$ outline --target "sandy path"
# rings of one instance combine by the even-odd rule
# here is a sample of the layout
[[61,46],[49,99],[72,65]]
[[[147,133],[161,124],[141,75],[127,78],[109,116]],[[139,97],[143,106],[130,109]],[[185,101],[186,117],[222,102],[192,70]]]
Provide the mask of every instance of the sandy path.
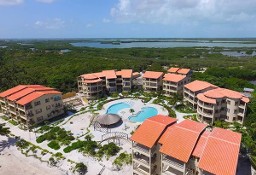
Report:
[[[5,147],[0,153],[0,175],[47,175],[45,174],[54,175],[62,175],[66,174],[64,173],[60,170],[54,167],[48,167],[47,163],[43,163],[37,159],[36,159],[32,157],[27,157],[24,155],[18,150],[17,150],[16,146],[11,146],[9,147]],[[6,137],[0,136],[0,142],[7,139]]]

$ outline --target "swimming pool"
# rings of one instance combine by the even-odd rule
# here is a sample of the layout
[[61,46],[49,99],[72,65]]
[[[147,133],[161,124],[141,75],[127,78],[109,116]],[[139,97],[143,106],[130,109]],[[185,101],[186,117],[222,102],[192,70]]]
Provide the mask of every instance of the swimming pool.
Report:
[[139,113],[135,116],[133,116],[129,117],[129,120],[133,122],[142,122],[148,118],[149,118],[158,114],[157,108],[156,110],[154,107],[143,107]]
[[123,102],[119,103],[117,103],[112,105],[108,108],[106,113],[109,114],[116,114],[119,113],[117,112],[126,108],[130,108],[132,107],[128,104]]

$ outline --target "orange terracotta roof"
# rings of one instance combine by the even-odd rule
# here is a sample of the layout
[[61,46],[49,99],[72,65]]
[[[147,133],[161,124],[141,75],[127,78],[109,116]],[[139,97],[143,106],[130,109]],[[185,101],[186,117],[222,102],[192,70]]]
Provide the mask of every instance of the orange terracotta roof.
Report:
[[190,71],[190,69],[182,68],[178,70],[177,73],[184,75],[187,75]]
[[249,99],[242,94],[242,93],[227,89],[223,88],[216,88],[197,95],[197,97],[201,100],[206,102],[215,104],[216,102],[216,100],[214,99],[221,98],[227,98],[238,99],[245,100],[247,104],[249,101]]
[[132,140],[147,147],[152,148],[157,141],[160,137],[163,132],[168,125],[174,124],[177,120],[174,118],[173,118],[166,116],[161,115],[157,115],[157,116],[152,117],[144,121],[140,127],[135,131],[131,138],[131,140]]
[[168,69],[168,72],[172,73],[176,73],[180,68],[174,67],[170,67],[172,68]]
[[117,75],[119,75],[123,78],[131,78],[132,76],[132,69],[123,69],[121,71],[117,71],[116,74]]
[[226,97],[230,98],[241,99],[244,95],[238,92],[232,90],[226,89],[223,88],[222,94],[223,93]]
[[185,120],[180,123],[173,126],[168,129],[169,135],[164,139],[163,143],[161,149],[160,147],[160,152],[164,154],[168,155],[186,163],[189,159],[201,133],[206,127],[207,125],[189,120]]
[[185,79],[186,77],[187,76],[177,74],[173,74],[167,73],[169,74],[165,74],[163,80],[166,81],[172,82],[176,82],[176,83]]
[[148,71],[146,71],[143,76],[143,78],[157,79],[161,77],[163,74],[163,72]]
[[44,91],[42,92],[35,92],[31,93],[17,101],[16,103],[22,105],[24,105],[31,102],[32,101],[44,95],[51,94],[62,94],[58,91]]
[[138,72],[134,72],[133,75],[134,76],[140,75],[140,73]]
[[250,99],[246,97],[242,97],[242,99],[241,100],[246,103],[249,103],[250,101]]
[[184,87],[185,87],[190,90],[194,92],[195,92],[209,88],[212,88],[213,89],[218,87],[214,85],[205,81],[196,80],[192,82],[185,85]]
[[93,80],[85,80],[82,82],[90,84],[88,83],[95,83],[103,81],[100,79],[95,79]]
[[17,86],[12,88],[5,91],[1,93],[0,92],[0,97],[6,97],[15,93],[21,90],[26,88],[27,87],[23,85],[19,85]]
[[91,74],[87,74],[81,75],[84,79],[89,80],[98,79],[99,78],[96,74],[92,73]]
[[100,78],[106,77],[105,76],[102,72],[98,72],[96,73],[92,73],[95,75]]
[[206,145],[199,161],[198,167],[204,170],[213,174],[222,175],[235,175],[236,173],[238,158],[240,147],[241,138],[241,134],[240,133],[236,133],[228,130],[218,128],[214,128],[212,132],[209,136]]
[[208,137],[210,134],[210,132],[208,131],[204,131],[202,135],[200,137],[196,145],[194,151],[193,149],[192,155],[198,158],[200,158],[204,150]]
[[8,97],[7,98],[7,99],[12,101],[17,100],[35,91],[35,89],[30,88],[26,88],[22,90],[16,93],[15,93],[12,95]]
[[199,93],[197,96],[197,98],[201,101],[212,104],[216,104],[216,99],[209,98],[204,95],[203,93]]
[[20,85],[6,91],[2,93],[1,94],[6,97],[7,97],[8,100],[13,101],[17,101],[16,103],[20,104],[22,105],[30,102],[35,98],[38,96],[48,94],[61,94],[61,92],[57,91],[53,88],[46,87],[41,85]]
[[116,70],[105,70],[101,72],[103,73],[102,74],[106,76],[106,79],[112,79],[117,78],[115,71]]
[[167,138],[168,138],[170,134],[170,130],[176,125],[178,124],[176,123],[172,125],[167,128],[166,130],[162,135],[158,141],[158,143],[163,144]]

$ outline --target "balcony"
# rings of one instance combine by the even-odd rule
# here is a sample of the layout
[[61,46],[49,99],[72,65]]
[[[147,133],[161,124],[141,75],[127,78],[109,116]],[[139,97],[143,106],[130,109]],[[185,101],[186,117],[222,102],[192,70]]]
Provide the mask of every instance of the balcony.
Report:
[[214,105],[212,105],[199,101],[198,100],[198,105],[202,107],[202,108],[209,109],[213,109]]
[[149,154],[150,153],[150,149],[148,147],[141,145],[137,143],[135,143],[132,148],[135,150],[137,150],[144,153]]
[[144,167],[144,166],[137,163],[134,163],[133,171],[138,174],[141,175],[150,175],[150,172],[149,168]]
[[176,169],[169,166],[164,166],[164,168],[162,174],[163,175],[183,175],[183,171],[180,171]]
[[245,109],[245,105],[241,104],[238,106],[238,107],[242,109]]
[[199,107],[197,110],[198,113],[204,117],[213,118],[214,114],[213,113],[205,112],[205,111],[200,109]]
[[178,160],[176,160],[173,158],[169,156],[164,155],[162,159],[162,162],[166,165],[167,169],[169,165],[170,166],[181,171],[185,170],[184,169],[184,163]]
[[133,161],[135,161],[140,164],[142,163],[143,165],[148,166],[149,166],[149,157],[148,157],[144,155],[139,153],[140,152],[135,152],[133,157]]

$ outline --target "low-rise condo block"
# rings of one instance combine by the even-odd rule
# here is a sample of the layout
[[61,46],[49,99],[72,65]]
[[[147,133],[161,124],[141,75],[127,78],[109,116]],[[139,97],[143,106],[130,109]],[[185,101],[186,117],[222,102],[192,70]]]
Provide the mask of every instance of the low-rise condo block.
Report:
[[15,87],[1,93],[0,94],[0,105],[2,113],[3,113],[11,118],[16,120],[21,123],[27,126],[42,122],[42,121],[47,120],[60,115],[64,114],[61,92],[55,90],[55,89],[47,87],[40,85],[19,85]]
[[140,174],[147,175],[160,174],[161,170],[161,157],[159,152],[160,146],[158,143],[158,141],[163,133],[164,133],[167,127],[173,124],[177,121],[175,118],[168,117],[160,115],[158,115],[145,120],[143,123],[135,132],[132,136],[131,138],[132,142],[132,156],[133,174],[136,175],[142,175]]
[[197,102],[197,109],[198,117],[201,122],[205,122],[211,124],[216,120],[224,120],[228,122],[238,122],[242,125],[246,114],[247,104],[249,102],[249,98],[244,96],[243,94],[238,92],[223,88],[215,88],[217,89],[210,90],[203,93],[198,94],[197,97],[198,101]]
[[249,102],[249,98],[242,93],[227,89],[218,87],[214,85],[204,81],[196,80],[184,86],[184,91],[183,100],[192,106],[197,110],[198,119],[202,122],[206,123],[211,124],[216,120],[224,120],[228,122],[237,122],[243,124],[244,119],[246,115],[247,103]]
[[172,68],[168,69],[168,73],[174,74],[183,75],[186,77],[184,81],[185,84],[189,83],[190,81],[191,83],[192,71],[191,69],[184,68],[170,67]]
[[133,174],[136,175],[182,175],[208,175],[212,174],[225,175],[235,175],[237,167],[241,138],[241,134],[231,131],[219,128],[207,129],[207,125],[205,124],[189,120],[185,120],[177,124],[175,119],[167,116],[158,115],[148,119],[135,131],[131,138],[133,142],[132,151],[133,149]]
[[165,74],[163,80],[163,90],[164,94],[168,96],[172,96],[176,94],[182,94],[183,92],[183,88],[186,83],[186,77],[185,75],[173,74],[167,73],[169,74]]
[[200,93],[206,92],[206,91],[217,88],[218,87],[210,83],[204,81],[196,80],[192,82],[185,85],[183,91],[183,99],[184,101],[195,109],[197,109],[197,100],[198,102],[197,95]]
[[86,98],[91,99],[97,98],[102,96],[103,94],[108,93],[118,92],[127,91],[131,91],[132,87],[133,71],[130,69],[124,69],[120,71],[110,70],[105,70],[101,72],[80,75],[78,78],[78,88],[79,92],[84,94]]
[[162,83],[162,81],[164,73],[163,72],[147,71],[143,74],[143,88],[145,91],[149,91],[154,92],[162,90],[163,81]]

